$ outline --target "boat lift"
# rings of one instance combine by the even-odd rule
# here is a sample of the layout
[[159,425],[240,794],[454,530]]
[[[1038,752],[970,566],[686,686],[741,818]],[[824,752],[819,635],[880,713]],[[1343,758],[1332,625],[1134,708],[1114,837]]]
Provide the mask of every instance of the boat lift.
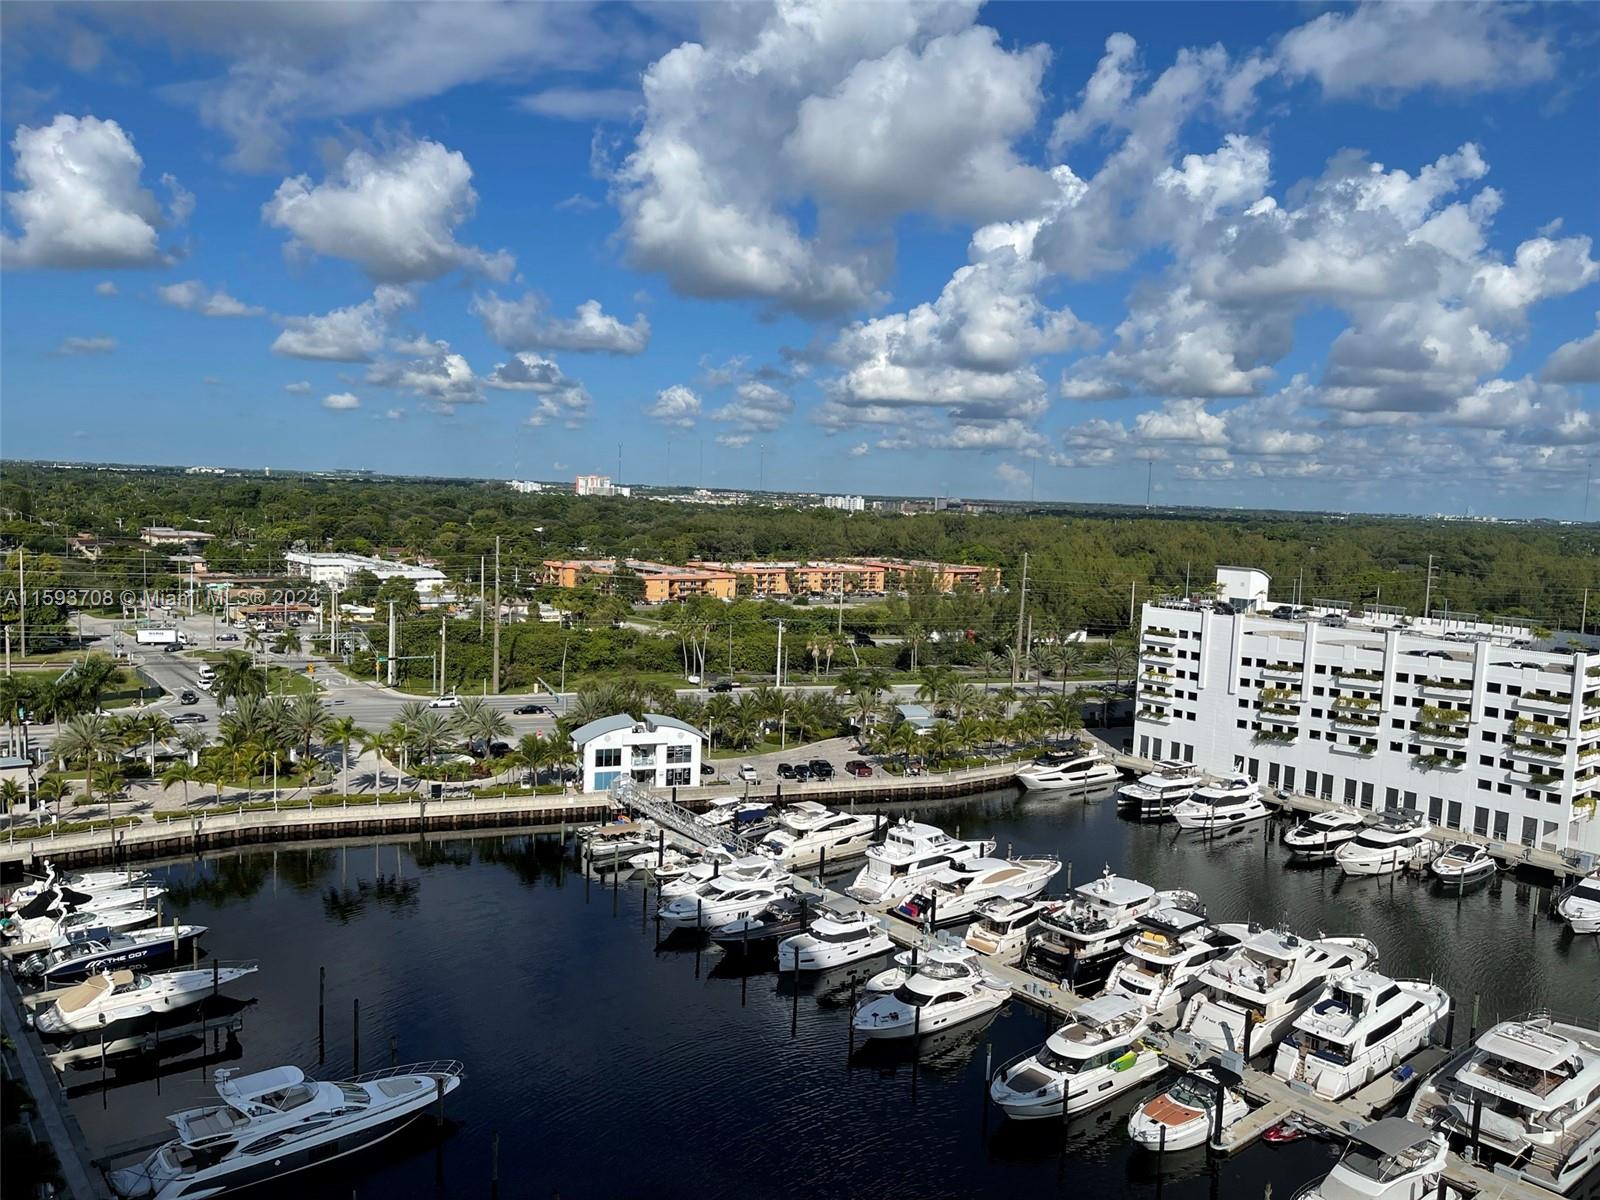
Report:
[[650,789],[631,779],[620,777],[610,785],[609,792],[617,805],[636,814],[650,817],[661,827],[699,846],[710,848],[731,848],[747,855],[755,851],[758,840],[728,828],[713,826],[701,821],[693,811],[671,799],[654,795]]

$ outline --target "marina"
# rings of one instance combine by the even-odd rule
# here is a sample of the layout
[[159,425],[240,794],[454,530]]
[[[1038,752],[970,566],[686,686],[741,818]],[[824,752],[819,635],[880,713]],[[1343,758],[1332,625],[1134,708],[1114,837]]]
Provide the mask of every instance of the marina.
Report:
[[[599,1195],[659,1184],[663,1170],[704,1172],[704,1156],[667,1144],[579,1084],[556,1099],[549,1089],[620,1052],[661,1062],[663,1088],[706,1095],[757,1055],[776,1065],[772,1080],[739,1106],[707,1099],[705,1117],[733,1136],[817,1100],[848,1116],[849,1148],[820,1169],[825,1190],[852,1195],[865,1174],[916,1187],[904,1156],[908,1137],[952,1179],[951,1194],[969,1194],[1070,1170],[1137,1192],[1185,1195],[1290,1193],[1333,1168],[1338,1142],[1304,1141],[1293,1155],[1256,1142],[1295,1114],[1317,1125],[1345,1131],[1406,1100],[1407,1088],[1387,1071],[1338,1103],[1271,1075],[1271,1055],[1241,1065],[1238,1088],[1251,1110],[1207,1150],[1152,1155],[1128,1141],[1127,1117],[1158,1083],[1154,1078],[1070,1120],[1009,1122],[986,1097],[995,1066],[1027,1056],[1090,997],[983,956],[982,973],[1003,987],[998,1009],[915,1038],[863,1037],[850,1015],[888,956],[849,966],[774,973],[776,945],[739,954],[726,926],[716,940],[656,928],[657,889],[643,870],[583,871],[573,830],[556,829],[283,847],[152,865],[170,912],[208,926],[207,954],[258,956],[263,971],[240,985],[255,1001],[228,1031],[246,1071],[299,1062],[321,1080],[411,1058],[461,1058],[471,1079],[450,1101],[449,1137],[424,1139],[446,1178],[484,1178],[490,1158],[564,1194],[588,1194],[568,1168],[497,1136],[518,1120],[580,1146],[616,1130],[653,1147],[654,1163],[616,1163]],[[1333,865],[1298,867],[1278,841],[1282,819],[1214,838],[1121,816],[1110,800],[1063,804],[1007,790],[913,814],[957,838],[992,840],[996,859],[1060,855],[1057,896],[1113,872],[1197,897],[1215,921],[1254,921],[1373,939],[1390,973],[1436,976],[1455,1004],[1458,1046],[1470,1030],[1539,1005],[1571,1008],[1571,995],[1592,995],[1597,948],[1550,913],[1550,891],[1502,873],[1476,889],[1446,888],[1420,874],[1348,878]],[[185,1103],[198,1102],[204,1068],[156,1082],[136,1073],[102,1091],[90,1085],[100,1061],[81,1050],[59,1066],[72,1086],[74,1112],[96,1154],[150,1133],[153,1089],[182,1087]],[[302,1178],[308,1195],[420,1194],[405,1167],[422,1153],[410,1135]],[[823,886],[797,879],[814,922],[821,899],[852,912],[867,907],[843,894],[862,867],[858,858],[831,865]],[[1526,1185],[1452,1158],[1450,1180],[1483,1195],[1539,1196]],[[810,1195],[818,1183],[772,1146],[755,1152],[781,1195]],[[1201,1065],[1215,1054],[1177,1030],[1147,1029],[1145,1040],[1171,1064]],[[474,962],[471,991],[399,964],[443,955]],[[486,985],[513,1005],[493,1022],[463,1021],[457,1014]],[[743,1172],[713,1167],[702,1195],[737,1195]],[[927,945],[914,922],[884,922],[897,946]],[[1429,1045],[1408,1062],[1417,1077],[1443,1061],[1444,1050]],[[1458,952],[1463,940],[1504,948],[1499,964]],[[664,1055],[655,1040],[664,1018],[676,1030]],[[525,1097],[518,1079],[551,1078]],[[717,1046],[716,1056],[686,1052],[688,1045]],[[582,1014],[604,1013],[603,1031]],[[488,952],[485,937],[508,939]]]

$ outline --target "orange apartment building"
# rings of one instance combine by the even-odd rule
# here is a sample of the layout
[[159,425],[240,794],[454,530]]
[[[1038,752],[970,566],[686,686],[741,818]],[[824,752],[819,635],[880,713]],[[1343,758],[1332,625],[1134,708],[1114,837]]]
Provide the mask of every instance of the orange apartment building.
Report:
[[[657,604],[704,596],[720,599],[734,599],[737,588],[737,577],[730,571],[706,568],[696,564],[681,566],[631,559],[625,561],[626,567],[638,575],[643,585],[643,598],[646,603]],[[541,581],[545,585],[568,589],[576,587],[587,578],[609,576],[617,570],[617,559],[590,560],[544,560]]]
[[823,595],[881,593],[885,590],[885,572],[871,564],[827,562],[760,561],[728,562],[693,561],[690,566],[730,572],[743,581],[748,581],[751,593],[759,596],[802,595]]
[[884,572],[887,586],[898,590],[905,588],[913,574],[924,573],[931,579],[935,590],[946,593],[961,589],[982,591],[997,588],[1000,583],[1000,572],[997,567],[946,563],[928,560],[885,559],[853,559],[849,561]]

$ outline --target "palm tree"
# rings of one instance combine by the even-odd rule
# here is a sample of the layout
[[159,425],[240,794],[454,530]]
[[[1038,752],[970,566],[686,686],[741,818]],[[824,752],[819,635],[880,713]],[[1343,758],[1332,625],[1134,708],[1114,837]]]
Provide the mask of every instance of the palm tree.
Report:
[[704,729],[710,738],[711,748],[715,749],[718,734],[724,732],[734,711],[736,702],[726,693],[718,693],[710,696],[704,706],[703,713]]
[[490,758],[493,743],[510,735],[511,729],[509,722],[502,712],[486,704],[469,709],[463,706],[452,723],[456,731],[466,736],[469,740],[483,743],[485,759]]
[[970,751],[979,745],[983,732],[982,722],[970,715],[958,717],[952,728],[956,743],[961,749]]
[[[1135,668],[1135,657],[1131,649],[1124,644],[1117,642],[1111,642],[1101,660],[1102,668],[1113,673],[1116,691],[1120,694],[1120,684],[1124,675],[1131,676]],[[1103,725],[1109,721],[1109,708],[1113,698],[1109,694],[1104,697],[1101,717]]]
[[750,695],[746,695],[738,701],[728,719],[726,726],[726,730],[729,741],[734,745],[741,748],[750,746],[756,741],[763,727],[763,717]]
[[430,759],[442,752],[450,744],[451,732],[449,721],[438,712],[430,710],[424,713],[407,732],[407,743],[422,759]]
[[193,728],[187,728],[177,735],[177,741],[188,757],[189,764],[193,766],[198,765],[200,753],[205,750],[209,743],[209,738],[203,731]]
[[512,764],[528,772],[528,784],[536,786],[539,772],[546,764],[548,758],[547,741],[534,733],[527,733],[520,739],[511,757]]
[[858,742],[864,747],[868,739],[869,729],[881,711],[876,696],[866,691],[853,694],[846,708],[846,714],[857,730]]
[[60,774],[47,773],[38,782],[35,788],[35,796],[38,803],[51,803],[55,815],[59,816],[59,806],[61,801],[70,791],[70,782]]
[[1066,694],[1068,677],[1079,672],[1082,668],[1084,655],[1082,649],[1076,644],[1063,642],[1055,650],[1055,665],[1059,673],[1062,695]]
[[369,736],[351,717],[342,716],[329,720],[324,731],[329,740],[338,743],[341,747],[342,794],[348,796],[350,755],[349,751],[351,742]]
[[955,681],[955,671],[947,666],[936,665],[923,668],[916,693],[917,699],[935,708],[944,700]]
[[254,666],[254,657],[264,649],[264,640],[259,630],[252,627],[247,629],[243,637],[243,643],[249,653]]
[[930,759],[934,762],[941,762],[949,756],[957,742],[951,724],[942,720],[934,723],[922,737],[922,742],[926,746]]
[[94,766],[120,752],[122,745],[115,723],[111,719],[101,715],[90,713],[73,717],[64,728],[52,748],[58,761],[80,763],[85,771],[86,793],[92,802],[95,782],[93,771]]
[[300,743],[300,757],[304,760],[310,760],[312,741],[323,735],[329,727],[331,715],[318,697],[313,694],[302,693],[293,697],[283,708],[282,730],[285,736]]
[[[123,769],[120,763],[115,761],[96,762],[89,770],[88,777],[99,790],[109,799],[119,792],[123,778]],[[91,788],[86,799],[92,801],[94,792]]]
[[184,805],[187,809],[189,803],[189,787],[190,783],[203,781],[204,773],[187,762],[180,762],[166,769],[160,777],[161,785],[163,792],[175,784],[182,784],[184,791]]
[[974,685],[966,682],[956,682],[951,685],[945,697],[948,707],[957,721],[972,711],[979,702],[982,694]]
[[7,778],[0,781],[0,814],[9,814],[25,794],[23,786],[14,778]]
[[226,651],[214,666],[213,692],[219,704],[225,706],[229,700],[249,696],[259,696],[265,693],[265,679],[255,670],[252,658],[240,651]]
[[230,768],[221,755],[216,755],[207,760],[203,760],[196,769],[199,781],[214,786],[217,804],[221,804],[224,784],[228,782],[231,776]]
[[1005,656],[997,652],[989,651],[984,654],[981,661],[981,665],[985,674],[992,677],[1000,674],[1006,669],[1007,661]]
[[1083,723],[1081,705],[1075,694],[1071,696],[1064,692],[1050,695],[1044,702],[1043,709],[1058,736],[1063,737],[1068,733],[1081,728]]
[[[372,754],[376,757],[375,780],[375,792],[381,792],[383,760],[403,745],[403,734],[396,731],[396,725],[392,724],[387,730],[377,731],[357,730],[356,735],[360,740],[362,754]],[[398,774],[396,786],[398,790]]]
[[299,632],[295,629],[286,626],[273,641],[272,648],[275,653],[287,656],[300,655],[302,648],[302,642]]

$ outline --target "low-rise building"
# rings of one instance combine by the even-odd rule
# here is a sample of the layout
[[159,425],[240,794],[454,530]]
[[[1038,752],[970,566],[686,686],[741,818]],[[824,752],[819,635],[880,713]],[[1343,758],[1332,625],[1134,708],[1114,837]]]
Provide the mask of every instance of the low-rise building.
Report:
[[140,529],[140,539],[148,545],[175,544],[203,544],[215,539],[215,535],[209,532],[163,526],[148,526]]
[[1144,605],[1141,619],[1134,748],[1142,758],[1188,760],[1211,772],[1244,771],[1264,786],[1313,795],[1364,810],[1411,809],[1439,827],[1472,832],[1497,842],[1561,852],[1600,852],[1600,653],[1534,650],[1530,628],[1462,615],[1410,618],[1398,609],[1373,606],[1360,615],[1338,600],[1315,601],[1306,609],[1270,608],[1265,599],[1269,582],[1262,573],[1222,567],[1217,579],[1220,605],[1176,601]]
[[617,574],[624,570],[638,579],[640,586],[639,599],[652,604],[671,602],[702,596],[728,600],[735,598],[738,578],[730,571],[694,566],[679,566],[643,560],[586,559],[582,560],[545,560],[542,564],[541,584],[571,589],[586,583],[607,590],[615,590]]
[[662,714],[644,713],[641,721],[625,713],[599,718],[572,731],[572,743],[582,763],[583,792],[603,792],[622,776],[647,786],[665,788],[694,785],[699,781],[703,732],[684,722]]
[[443,592],[447,581],[444,572],[432,566],[411,564],[363,555],[329,552],[288,551],[284,556],[287,574],[307,579],[316,584],[346,587],[359,572],[368,571],[382,581],[398,576],[414,582],[420,596]]
[[885,589],[885,572],[880,566],[863,563],[776,561],[753,561],[723,562],[691,560],[690,567],[730,572],[755,596],[866,594],[881,594]]
[[822,503],[824,507],[850,512],[860,512],[865,510],[865,498],[860,496],[839,495],[841,496],[824,496]]
[[609,476],[589,474],[577,476],[575,480],[575,495],[582,496],[613,497],[618,496],[626,497],[631,495],[631,488],[615,484]]
[[883,572],[884,587],[876,590],[907,590],[920,576],[935,590],[947,593],[962,589],[983,591],[995,589],[1000,585],[1000,571],[998,567],[978,565],[947,563],[929,560],[886,558],[858,558],[847,560]]

